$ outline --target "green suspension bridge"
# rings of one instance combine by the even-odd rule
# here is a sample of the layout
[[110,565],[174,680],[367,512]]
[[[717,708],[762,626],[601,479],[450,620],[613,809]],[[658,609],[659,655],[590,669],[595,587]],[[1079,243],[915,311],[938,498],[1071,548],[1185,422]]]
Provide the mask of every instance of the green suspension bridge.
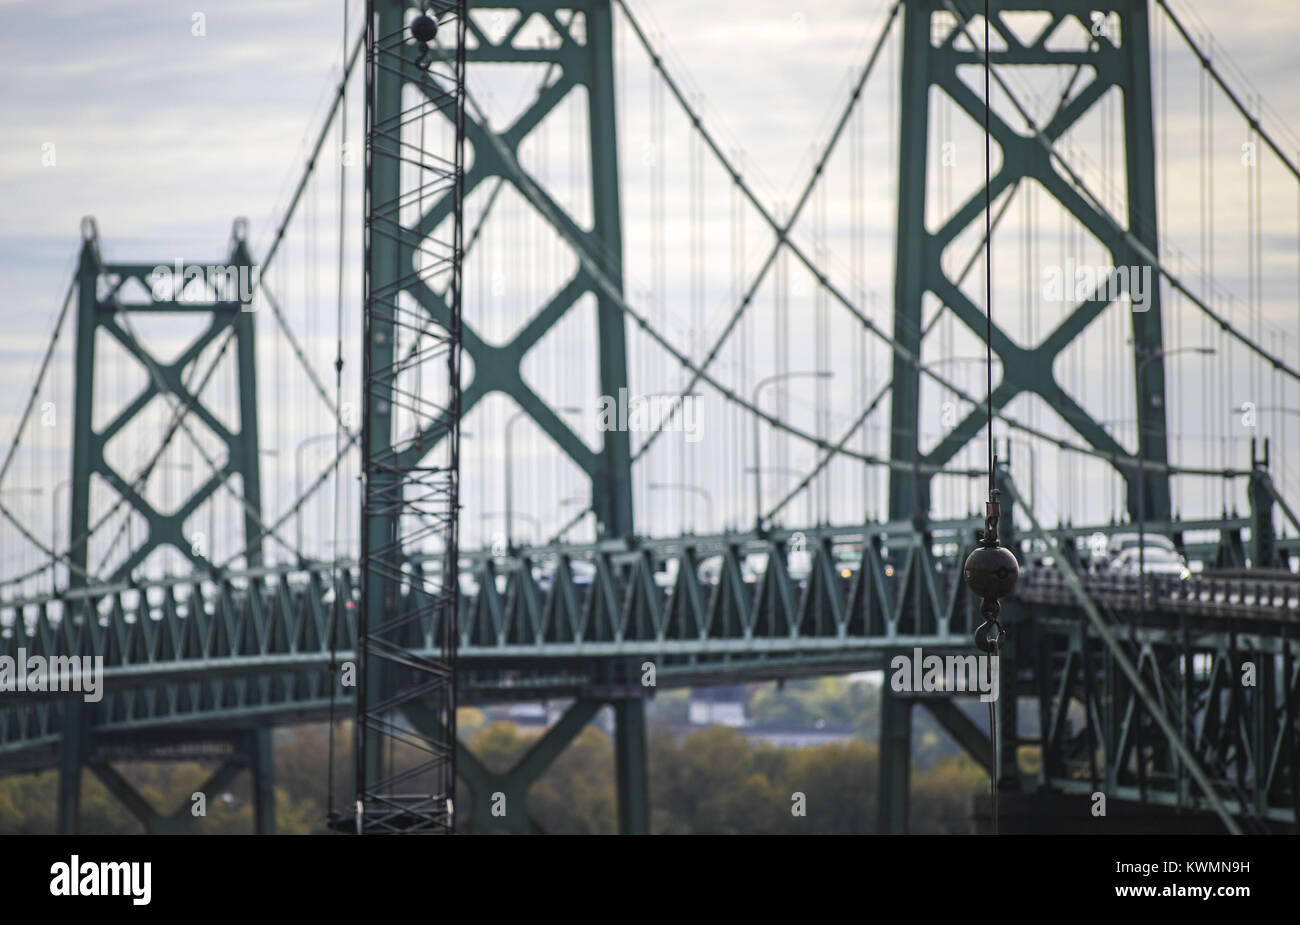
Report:
[[[537,831],[528,815],[492,816],[493,792],[525,806],[529,786],[601,708],[612,707],[619,831],[649,831],[645,702],[657,689],[885,670],[897,654],[971,655],[980,612],[960,573],[983,525],[985,393],[983,4],[962,0],[885,2],[864,18],[862,51],[816,135],[770,142],[806,162],[794,193],[773,191],[765,148],[746,151],[638,2],[434,3],[419,7],[375,0],[347,16],[336,86],[277,221],[256,244],[240,219],[223,254],[115,261],[112,232],[83,222],[79,261],[33,382],[8,395],[15,436],[0,466],[0,656],[103,656],[103,699],[43,691],[0,691],[0,773],[58,769],[58,829],[76,832],[83,775],[91,772],[153,832],[183,831],[185,817],[148,805],[113,762],[220,757],[211,787],[251,773],[258,832],[275,832],[271,730],[281,725],[355,720],[357,804],[334,815],[340,830]],[[1300,801],[1300,257],[1300,143],[1196,16],[1191,0],[991,2],[992,413],[1004,542],[1022,563],[1018,591],[1005,601],[996,735],[948,698],[881,691],[879,832],[907,831],[912,710],[927,710],[999,784],[1006,831],[1060,805],[1084,822],[1094,792],[1156,819],[1235,832],[1296,831]],[[489,770],[455,736],[456,705],[563,699],[570,706],[510,771]],[[1189,574],[1125,575],[1090,568],[1097,544],[1138,531],[1173,542]],[[455,778],[470,791],[470,807],[451,806]],[[360,664],[360,687],[341,682],[340,666]],[[391,742],[418,757],[394,764]],[[773,103],[770,134],[786,135]]]

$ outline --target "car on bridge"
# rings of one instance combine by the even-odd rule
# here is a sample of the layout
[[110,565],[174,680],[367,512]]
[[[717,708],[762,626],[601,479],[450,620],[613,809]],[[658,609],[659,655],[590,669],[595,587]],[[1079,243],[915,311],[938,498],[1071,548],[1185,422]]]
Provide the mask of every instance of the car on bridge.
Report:
[[[596,565],[588,560],[575,558],[569,560],[569,569],[573,585],[580,590],[587,588],[593,583],[596,573]],[[558,565],[557,561],[553,560],[534,567],[533,574],[539,589],[545,592],[549,592],[553,586]]]
[[1122,551],[1109,564],[1107,569],[1108,573],[1129,576],[1136,576],[1140,574],[1176,576],[1185,580],[1192,575],[1183,557],[1176,552],[1161,546],[1153,546],[1147,545],[1143,554],[1143,547],[1130,547]]
[[1100,572],[1112,569],[1121,555],[1127,551],[1135,550],[1140,546],[1145,546],[1148,551],[1159,550],[1177,556],[1179,552],[1172,540],[1160,534],[1148,533],[1127,532],[1112,535],[1103,550],[1094,549],[1090,562],[1092,572]]
[[[766,567],[767,557],[765,553],[750,553],[741,558],[741,567],[742,579],[746,585],[755,583],[761,576]],[[700,581],[707,585],[715,585],[720,581],[724,560],[723,555],[713,555],[700,562],[697,568],[697,574]]]

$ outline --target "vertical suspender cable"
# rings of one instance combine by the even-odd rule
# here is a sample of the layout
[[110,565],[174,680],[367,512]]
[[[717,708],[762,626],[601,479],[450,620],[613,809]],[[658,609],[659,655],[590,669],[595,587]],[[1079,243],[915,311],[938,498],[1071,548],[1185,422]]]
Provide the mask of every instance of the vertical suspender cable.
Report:
[[986,295],[986,374],[987,396],[987,434],[989,482],[989,492],[995,491],[994,457],[992,424],[993,417],[992,406],[991,296],[992,284],[991,259],[991,186],[990,79],[989,42],[990,34],[988,0],[985,0],[984,26],[985,90],[985,207],[986,228],[985,245]]
[[[999,545],[997,532],[1000,508],[995,480],[996,459],[993,448],[992,419],[992,337],[991,208],[990,53],[990,30],[988,4],[985,0],[984,17],[985,94],[985,203],[986,233],[985,237],[986,363],[989,499],[986,505],[985,527],[978,544],[966,559],[963,578],[970,591],[981,600],[980,612],[985,622],[975,631],[975,644],[990,657],[997,657],[1005,638],[1005,632],[998,618],[1000,610],[999,598],[1010,594],[1018,581],[1019,565],[1013,551]],[[991,813],[993,834],[998,832],[998,766],[1000,758],[997,731],[996,700],[990,700],[989,705],[991,760]]]
[[[346,188],[347,101],[346,92],[347,66],[348,0],[343,1],[343,53],[344,83],[340,107],[339,184],[338,266],[336,316],[335,401],[335,407],[341,409],[341,393],[342,371],[344,366],[342,335],[345,270]],[[328,740],[327,815],[332,818],[334,810],[334,754],[336,671],[336,642],[339,622],[342,618],[344,602],[340,600],[337,562],[339,557],[340,464],[335,464],[333,474],[331,580],[333,595],[333,618],[330,625],[330,696]],[[340,411],[335,418],[335,461],[341,453],[341,438],[342,416]]]
[[[985,210],[986,225],[985,248],[986,290],[985,296],[986,318],[986,364],[988,457],[990,498],[994,498],[995,480],[993,447],[991,323],[992,300],[991,287],[991,191],[990,84],[990,48],[989,0],[985,0],[984,18],[985,102]],[[993,834],[998,834],[998,754],[995,700],[989,699],[991,762],[991,814]]]

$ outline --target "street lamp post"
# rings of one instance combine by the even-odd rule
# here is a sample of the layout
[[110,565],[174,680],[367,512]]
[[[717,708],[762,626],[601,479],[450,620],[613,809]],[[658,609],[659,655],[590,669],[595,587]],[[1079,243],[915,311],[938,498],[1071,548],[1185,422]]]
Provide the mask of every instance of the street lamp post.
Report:
[[57,570],[58,552],[57,548],[58,528],[58,496],[60,488],[70,487],[71,479],[67,477],[55,485],[51,494],[51,553],[52,557],[51,566],[51,591],[55,590],[57,582]]
[[[986,357],[964,356],[953,356],[949,357],[943,357],[920,365],[919,369],[924,371],[933,367],[951,363],[964,363],[977,364],[981,366],[986,365],[987,361]],[[994,362],[1000,362],[999,358],[995,357]]]
[[1036,475],[1037,471],[1035,450],[1033,444],[1027,440],[1016,438],[1009,435],[1006,437],[1007,463],[1009,467],[1011,460],[1011,445],[1017,445],[1022,446],[1028,451],[1030,463],[1029,496],[1029,506],[1034,509],[1037,494],[1036,489]]
[[[15,488],[0,490],[0,495],[22,495],[32,497],[40,497],[43,493],[43,489],[34,487],[30,488],[24,487]],[[3,550],[3,532],[0,530],[0,571],[4,568],[5,561]]]
[[[1275,412],[1300,416],[1300,409],[1281,406],[1264,405],[1254,407],[1256,412]],[[1245,410],[1245,406],[1232,405],[1232,410],[1240,412]]]
[[[533,530],[533,536],[534,542],[540,542],[541,532],[540,521],[535,517],[531,515],[523,513],[515,513],[512,517],[530,524]],[[489,511],[481,514],[482,520],[499,518],[504,519],[506,515],[502,512]]]
[[[506,543],[507,551],[513,550],[513,503],[512,480],[512,428],[516,421],[523,417],[529,416],[529,412],[522,410],[518,410],[508,418],[504,428],[505,451],[504,456],[504,488]],[[555,410],[571,414],[581,414],[583,409],[571,406],[563,406]]]
[[296,535],[296,545],[298,553],[302,556],[303,543],[302,484],[302,452],[308,445],[328,439],[333,440],[337,436],[335,432],[330,432],[307,437],[298,443],[295,449],[295,497],[299,502],[295,513]]
[[[916,434],[916,445],[912,460],[913,518],[918,528],[922,526],[930,511],[921,512],[921,492],[919,462],[921,433],[918,426]],[[967,356],[946,356],[918,365],[918,373],[931,370],[935,367],[948,364],[973,364],[985,369],[989,361],[989,357]],[[894,429],[894,433],[911,433],[910,430]],[[1001,364],[1001,358],[994,356],[993,361]],[[933,508],[932,504],[927,506]]]
[[[708,513],[708,521],[711,525],[714,521],[713,516],[712,497],[706,490],[699,486],[682,483],[671,482],[665,483],[653,482],[648,485],[649,490],[674,490],[684,493],[691,493],[701,497],[705,500]],[[684,534],[684,524],[680,524],[682,530]]]
[[[759,421],[759,416],[755,413],[753,435],[754,451],[755,515],[756,532],[762,533],[763,527],[761,492],[761,455]],[[794,378],[817,378],[826,379],[831,378],[833,374],[827,371],[813,371],[809,372],[792,372],[780,373],[760,379],[755,385],[752,391],[752,404],[757,410],[760,391],[768,385]]]
[[[794,468],[773,466],[763,466],[762,471],[766,473],[790,476],[801,481],[807,473]],[[809,490],[811,483],[804,488],[806,509],[806,523],[811,526],[813,522],[813,501],[811,492]],[[754,472],[755,467],[746,467],[745,472],[749,473]]]
[[[1138,415],[1137,426],[1138,430],[1137,465],[1138,492],[1139,580],[1139,614],[1145,614],[1146,596],[1145,553],[1145,482],[1144,459],[1144,435],[1146,431],[1146,409],[1142,408]],[[1145,367],[1154,360],[1178,354],[1193,353],[1204,355],[1213,355],[1217,351],[1210,347],[1184,347],[1180,348],[1156,350],[1138,361],[1135,377],[1135,384],[1139,403],[1143,400],[1142,378]]]
[[[559,505],[562,510],[579,504],[589,503],[590,498],[581,496],[571,496],[559,499]],[[576,521],[572,522],[558,533],[554,539],[558,542],[563,542],[567,533],[581,521],[581,517]]]
[[[670,413],[681,413],[684,417],[684,403],[687,398],[695,399],[699,397],[699,393],[689,392],[684,392],[677,390],[662,390],[644,394],[646,399],[669,397],[677,400],[676,406],[670,405]],[[687,440],[681,440],[679,444],[679,471],[684,477],[686,473]],[[682,503],[679,513],[680,520],[684,523],[685,519],[685,496],[683,492]],[[661,427],[666,421],[662,409],[654,426]],[[651,520],[647,517],[647,534],[652,526]]]

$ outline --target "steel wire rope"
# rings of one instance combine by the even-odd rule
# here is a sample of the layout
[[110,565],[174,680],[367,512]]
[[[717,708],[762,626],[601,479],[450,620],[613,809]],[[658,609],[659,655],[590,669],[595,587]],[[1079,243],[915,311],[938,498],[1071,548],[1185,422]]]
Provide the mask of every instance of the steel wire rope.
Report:
[[[329,399],[282,314],[278,304],[266,286],[265,273],[276,255],[308,181],[313,173],[320,151],[337,112],[346,89],[346,82],[364,42],[364,31],[354,47],[345,69],[345,74],[336,91],[334,102],[323,126],[305,170],[268,251],[260,265],[262,271],[258,278],[258,285],[271,307],[274,315],[295,354],[322,398],[329,406]],[[63,561],[70,568],[89,580],[92,576],[73,564],[68,553],[59,554],[36,539],[22,524],[18,523],[6,506],[0,501],[0,514],[16,526],[24,537],[37,546],[40,551],[51,558],[51,562],[18,577],[0,581],[1,588],[27,579],[56,565],[57,561]],[[110,510],[107,515],[81,537],[69,539],[69,550],[94,533],[126,500],[119,496],[119,501]],[[167,444],[165,443],[144,470],[146,477],[160,457]],[[76,281],[70,287],[61,316],[65,315]],[[228,561],[232,561],[247,551],[246,547]],[[288,513],[293,513],[301,503],[300,499]],[[133,491],[139,487],[139,478],[132,486]],[[350,434],[350,441],[355,443],[356,436]],[[222,349],[222,353],[229,342],[229,335]],[[331,408],[337,419],[338,408]],[[257,539],[263,538],[267,533],[262,533]],[[197,401],[199,392],[192,397]],[[341,456],[334,461],[336,466]]]
[[[2,485],[16,454],[55,351],[60,334],[70,306],[77,281],[73,274],[48,345],[36,375],[35,381],[16,429],[14,438],[0,467],[0,485]],[[26,529],[0,500],[0,514],[27,536]],[[0,581],[0,586],[8,585],[10,580]],[[57,547],[57,542],[52,542],[52,547]],[[50,566],[53,572],[53,562]]]
[[[344,152],[348,143],[346,86],[348,73],[347,50],[347,37],[349,33],[349,1],[343,0],[343,20],[342,41],[343,71],[339,136],[339,226],[336,319],[335,406],[342,408],[343,336],[343,307],[345,283],[347,172],[347,159]],[[344,603],[340,599],[340,586],[338,569],[339,551],[340,473],[337,465],[333,471],[333,484],[331,582],[333,595],[332,619],[329,629],[330,634],[328,748],[327,795],[327,818],[334,818],[334,750],[337,679],[337,639],[339,624],[344,612]],[[342,419],[336,415],[334,441],[336,456],[341,455]],[[350,594],[347,603],[351,603]]]
[[[996,510],[997,497],[993,432],[992,367],[992,261],[991,238],[992,231],[990,98],[991,86],[989,1],[984,1],[984,74],[985,210],[986,227],[984,244],[986,329],[985,343],[986,351],[988,470],[989,499],[992,504],[990,510]],[[991,758],[990,765],[992,830],[994,835],[998,835],[999,823],[998,790],[998,774],[999,758],[995,699],[990,699],[989,708]],[[999,651],[1004,635],[1000,630],[996,640]],[[996,600],[994,606],[992,619],[996,621]]]
[[[810,481],[835,455],[835,451],[828,451],[819,463],[808,473],[807,477],[795,486],[772,508],[767,516],[772,517],[785,507],[807,487]],[[866,419],[892,387],[891,383],[887,382],[836,444],[837,448],[846,443],[857,430],[865,423]],[[984,249],[987,239],[987,231],[964,265],[956,281],[956,286],[961,286],[974,266],[976,261]],[[1012,201],[1012,197],[1008,195],[1004,199],[998,212],[992,219],[992,227],[996,227]],[[938,321],[945,306],[941,305],[923,335]],[[1070,86],[1068,86],[1058,102],[1057,112],[1063,107],[1069,94]],[[934,474],[948,474],[965,475],[964,471],[940,470]]]

